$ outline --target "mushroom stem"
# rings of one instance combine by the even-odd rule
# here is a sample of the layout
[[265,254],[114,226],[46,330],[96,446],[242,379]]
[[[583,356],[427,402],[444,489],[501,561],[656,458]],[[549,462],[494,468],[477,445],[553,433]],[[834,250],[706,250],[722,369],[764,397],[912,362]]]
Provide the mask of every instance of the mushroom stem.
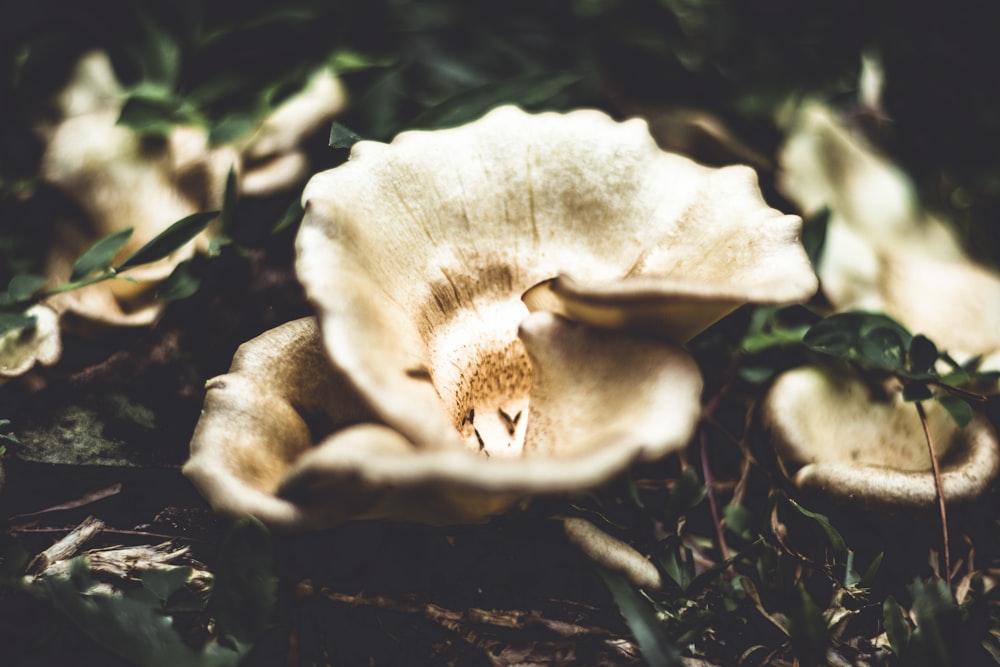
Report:
[[944,570],[942,578],[950,588],[951,570],[949,535],[945,502],[942,488],[940,468],[933,439],[924,407],[920,401],[916,401],[915,405],[923,430],[928,447],[932,468],[936,494],[941,518],[943,544]]

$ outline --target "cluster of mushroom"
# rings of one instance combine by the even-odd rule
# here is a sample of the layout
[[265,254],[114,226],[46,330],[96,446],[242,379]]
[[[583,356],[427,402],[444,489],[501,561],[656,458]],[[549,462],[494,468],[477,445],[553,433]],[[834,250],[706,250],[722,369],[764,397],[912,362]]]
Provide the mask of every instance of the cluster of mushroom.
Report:
[[[982,355],[982,369],[1000,369],[1000,278],[967,257],[947,224],[920,207],[912,181],[821,105],[809,102],[802,107],[780,157],[779,188],[809,216],[826,207],[830,213],[824,250],[817,269],[824,293],[837,311],[861,310],[885,313],[915,333],[923,333],[960,361]],[[922,512],[935,508],[936,491],[924,428],[914,405],[903,401],[900,387],[875,386],[855,374],[804,366],[780,375],[765,399],[762,412],[764,426],[795,485],[844,503],[893,512]],[[981,414],[961,429],[934,400],[926,403],[927,419],[941,466],[942,496],[949,505],[972,501],[986,491],[1000,470],[1000,448],[994,428]]]
[[[135,129],[118,123],[127,93],[117,80],[107,54],[97,51],[82,56],[66,85],[53,101],[54,118],[40,121],[36,129],[45,146],[39,172],[40,181],[65,194],[84,216],[57,220],[44,268],[49,288],[69,281],[75,260],[100,238],[133,227],[133,233],[117,257],[123,259],[175,222],[191,214],[220,208],[229,169],[237,171],[241,195],[262,196],[289,189],[305,180],[310,170],[301,142],[324,125],[344,106],[344,92],[330,70],[320,69],[302,90],[274,109],[254,131],[232,145],[210,146],[205,128],[177,125],[164,138],[152,138]],[[47,365],[59,360],[59,329],[88,333],[114,327],[145,326],[155,321],[164,304],[154,298],[156,290],[178,264],[206,246],[211,229],[160,261],[131,269],[122,279],[105,281],[53,296],[32,311],[37,323],[31,330],[8,332],[0,341],[0,375],[13,376],[26,372],[36,361]]]
[[230,514],[250,513],[277,527],[323,527],[354,518],[388,518],[443,523],[482,521],[529,495],[576,492],[598,485],[637,460],[650,460],[681,449],[689,442],[700,416],[701,375],[682,344],[742,303],[798,303],[815,293],[817,282],[799,240],[801,220],[767,207],[747,166],[711,169],[657,148],[642,120],[618,122],[597,111],[531,114],[505,106],[470,124],[448,130],[402,133],[392,143],[360,142],[345,165],[313,177],[302,196],[306,212],[297,241],[297,271],[318,316],[285,324],[241,346],[228,374],[209,380],[204,412],[194,434],[185,472],[217,510]]

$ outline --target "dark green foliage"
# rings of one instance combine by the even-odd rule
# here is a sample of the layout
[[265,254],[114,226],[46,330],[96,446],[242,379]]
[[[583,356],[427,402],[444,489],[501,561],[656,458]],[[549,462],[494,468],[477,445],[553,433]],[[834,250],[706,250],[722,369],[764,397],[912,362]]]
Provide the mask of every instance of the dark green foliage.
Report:
[[269,533],[255,519],[236,521],[222,547],[216,564],[215,583],[207,606],[217,622],[217,636],[200,645],[190,645],[174,626],[179,615],[205,613],[206,599],[189,593],[187,586],[192,571],[191,567],[166,567],[141,571],[139,585],[129,586],[118,592],[100,585],[92,575],[85,557],[74,558],[67,573],[47,575],[42,582],[53,604],[96,642],[141,667],[234,667],[241,662],[265,628],[275,603],[275,581]]
[[240,646],[248,645],[267,628],[275,604],[277,592],[273,548],[269,531],[255,518],[247,517],[237,521],[223,543],[215,568],[215,584],[208,606],[218,622],[221,632]]
[[636,640],[646,663],[651,667],[682,667],[684,663],[676,649],[669,643],[649,601],[641,597],[624,576],[617,572],[601,569],[600,574],[611,593],[622,616]]
[[789,637],[793,650],[802,664],[813,665],[823,664],[825,655],[830,642],[829,632],[822,611],[817,605],[800,582],[796,587],[798,595],[798,603],[790,615]]
[[[968,401],[985,402],[985,396],[964,388],[995,385],[998,375],[994,372],[980,373],[975,370],[978,363],[975,359],[964,368],[955,363],[947,353],[940,351],[935,343],[922,335],[913,335],[898,323],[884,314],[853,311],[831,315],[808,329],[802,339],[803,344],[813,352],[854,364],[862,370],[886,373],[896,376],[903,382],[903,396],[907,401],[938,400],[959,426],[965,426],[972,419],[973,410]],[[955,370],[942,374],[938,369],[939,360]]]

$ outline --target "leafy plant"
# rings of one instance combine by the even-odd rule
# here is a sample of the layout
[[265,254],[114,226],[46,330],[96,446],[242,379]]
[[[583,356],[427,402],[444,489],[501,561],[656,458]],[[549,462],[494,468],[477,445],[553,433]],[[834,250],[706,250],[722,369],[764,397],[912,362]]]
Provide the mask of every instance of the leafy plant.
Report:
[[[85,556],[75,557],[66,573],[45,576],[42,581],[46,592],[55,606],[96,642],[141,667],[172,667],[179,664],[197,667],[234,667],[241,662],[263,631],[275,604],[276,590],[270,535],[258,521],[248,518],[235,523],[222,547],[217,561],[214,586],[209,601],[182,596],[192,571],[188,566],[145,570],[140,576],[140,584],[116,591],[101,583],[93,576]],[[201,613],[207,610],[215,616],[216,629],[202,645],[192,646],[175,628],[178,617],[190,613]]]

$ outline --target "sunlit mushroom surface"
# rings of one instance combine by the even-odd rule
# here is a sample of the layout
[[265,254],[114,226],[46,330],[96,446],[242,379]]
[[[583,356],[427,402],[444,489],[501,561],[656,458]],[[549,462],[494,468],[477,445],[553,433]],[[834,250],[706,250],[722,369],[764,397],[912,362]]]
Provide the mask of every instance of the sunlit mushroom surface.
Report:
[[524,495],[578,491],[598,485],[636,460],[658,458],[687,445],[700,416],[701,376],[682,343],[747,301],[783,303],[808,299],[817,283],[798,239],[800,219],[773,211],[762,201],[753,171],[745,167],[711,169],[657,148],[642,120],[619,123],[596,111],[536,114],[505,106],[470,124],[449,130],[403,133],[390,144],[361,142],[346,165],[313,177],[303,196],[306,212],[297,242],[297,271],[319,315],[269,332],[242,347],[229,374],[211,381],[186,472],[218,510],[230,513],[249,512],[280,526],[321,526],[356,517],[389,517],[434,522],[475,521],[504,510]]

